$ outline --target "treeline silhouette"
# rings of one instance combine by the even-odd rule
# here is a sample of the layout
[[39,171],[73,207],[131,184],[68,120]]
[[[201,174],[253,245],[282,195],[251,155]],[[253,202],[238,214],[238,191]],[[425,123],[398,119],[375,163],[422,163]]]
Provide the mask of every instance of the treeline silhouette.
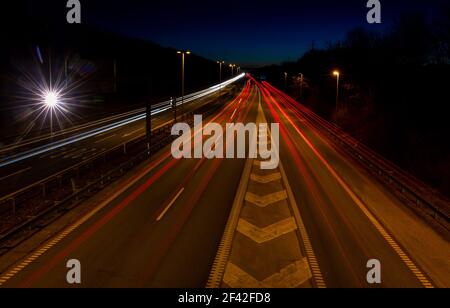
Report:
[[[65,1],[59,3],[46,1],[42,2],[24,1],[6,4],[12,8],[5,8],[3,18],[0,22],[0,31],[3,43],[0,49],[0,131],[1,136],[20,134],[26,129],[32,119],[26,115],[35,107],[29,105],[37,98],[27,89],[28,82],[26,75],[31,76],[40,83],[47,82],[51,79],[54,85],[58,78],[65,80],[66,70],[69,77],[69,85],[78,84],[70,94],[74,98],[70,109],[74,114],[68,115],[72,122],[85,121],[139,106],[148,102],[152,103],[181,95],[181,56],[177,54],[177,49],[162,47],[150,41],[132,38],[99,30],[83,23],[76,25],[67,23]],[[185,94],[208,87],[219,82],[219,67],[217,62],[198,56],[193,49],[192,54],[186,57],[185,66]],[[223,70],[223,79],[231,77],[229,70]],[[49,123],[36,123],[35,128],[46,127]]]
[[[286,87],[288,92],[317,113],[331,121],[335,122],[355,137],[418,177],[450,196],[450,146],[449,139],[450,67],[450,7],[430,20],[420,13],[404,15],[389,29],[382,33],[371,32],[362,28],[355,29],[349,32],[343,41],[328,44],[327,48],[310,50],[297,61],[263,68],[260,73],[282,89]],[[332,75],[333,70],[340,70],[340,95],[337,113],[335,103],[336,77]],[[299,97],[301,82],[300,73],[304,74],[302,97]],[[288,73],[287,86],[285,82],[284,71]]]

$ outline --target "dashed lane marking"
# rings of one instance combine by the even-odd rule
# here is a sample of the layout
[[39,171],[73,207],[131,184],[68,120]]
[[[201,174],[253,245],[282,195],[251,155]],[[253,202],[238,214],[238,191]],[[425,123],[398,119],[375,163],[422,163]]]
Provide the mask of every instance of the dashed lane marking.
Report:
[[176,201],[184,190],[184,187],[179,190],[179,191],[176,195],[166,207],[163,211],[158,217],[156,220],[159,221],[163,218],[166,213]]
[[116,136],[116,134],[112,134],[114,135],[111,135],[107,137],[101,139],[95,142],[95,144],[97,144],[107,140]]
[[[113,195],[83,217],[75,223],[68,227],[48,241],[40,248],[27,257],[17,265],[12,267],[10,270],[6,271],[6,274],[0,276],[0,286],[4,285],[5,283],[30,264],[69,235],[76,229],[83,224],[126,191],[136,183],[143,177],[150,172],[168,158],[172,155],[169,153],[159,158],[156,162],[148,167]],[[14,273],[12,272],[18,270]]]
[[140,128],[131,132],[127,133],[122,136],[122,138],[128,137],[136,133],[145,129],[144,127],[142,128]]

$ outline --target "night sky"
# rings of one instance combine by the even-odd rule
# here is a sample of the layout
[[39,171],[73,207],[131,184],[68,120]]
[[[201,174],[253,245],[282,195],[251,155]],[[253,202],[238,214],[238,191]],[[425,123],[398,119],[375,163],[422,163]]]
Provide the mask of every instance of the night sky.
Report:
[[[80,0],[82,11],[82,22],[104,30],[152,41],[166,47],[186,49],[212,60],[221,59],[241,65],[256,65],[275,64],[285,61],[297,59],[310,48],[314,40],[316,48],[324,47],[327,42],[334,42],[343,38],[347,32],[353,28],[361,26],[370,30],[379,31],[388,28],[403,12],[420,11],[432,17],[449,0],[380,0],[382,7],[382,25],[369,25],[366,20],[368,10],[366,6],[367,0],[313,0],[279,1],[271,0],[189,1],[175,2],[168,0],[164,1],[136,0]],[[52,15],[52,7],[57,6],[65,12],[66,0],[24,0],[32,3],[31,15],[40,10]]]

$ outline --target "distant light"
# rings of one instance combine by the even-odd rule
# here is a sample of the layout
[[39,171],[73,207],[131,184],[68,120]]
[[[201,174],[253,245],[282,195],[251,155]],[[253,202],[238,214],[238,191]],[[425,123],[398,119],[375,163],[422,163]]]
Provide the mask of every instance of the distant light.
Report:
[[191,52],[190,51],[186,51],[186,54],[191,54]]
[[340,74],[340,72],[338,71],[334,71],[333,74],[335,76],[339,76]]
[[44,104],[48,107],[52,108],[56,106],[58,103],[58,97],[57,93],[51,91],[45,94]]
[[39,60],[42,65],[44,61],[43,60],[42,54],[39,46],[36,46],[36,52]]

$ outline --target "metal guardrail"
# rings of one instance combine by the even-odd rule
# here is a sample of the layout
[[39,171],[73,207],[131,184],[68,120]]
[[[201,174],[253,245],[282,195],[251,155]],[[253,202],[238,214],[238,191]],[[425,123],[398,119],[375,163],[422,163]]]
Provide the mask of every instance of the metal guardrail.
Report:
[[[171,130],[173,122],[155,129],[152,133],[152,144],[148,149],[145,140],[146,136],[140,136],[99,154],[92,158],[75,166],[51,176],[41,181],[23,189],[19,192],[14,193],[14,198],[4,199],[0,204],[2,211],[8,210],[8,206],[5,207],[5,203],[10,203],[9,209],[14,216],[17,206],[29,206],[32,199],[36,198],[41,205],[43,210],[16,225],[4,233],[0,235],[0,242],[12,236],[56,209],[62,210],[66,209],[74,201],[79,201],[88,193],[105,186],[110,183],[130,169],[150,156],[158,150],[172,141]],[[179,119],[188,123],[192,122],[192,112]],[[107,171],[103,172],[98,166],[103,163],[106,167]],[[117,156],[122,156],[125,160],[120,163],[121,159]],[[89,176],[90,173],[95,173],[94,177]],[[53,203],[42,205],[42,202]],[[110,168],[108,167],[114,164],[116,167]],[[111,164],[106,164],[109,159]]]
[[[401,194],[401,195],[416,211],[419,206],[428,216],[432,218],[448,231],[450,230],[450,206],[445,197],[441,196],[437,197],[438,193],[426,185],[377,154],[345,132],[336,126],[323,119],[307,108],[299,105],[297,109],[301,114],[307,118],[312,125],[329,136],[339,148],[368,168],[380,179],[387,181],[388,186],[392,189],[396,186],[395,191]],[[274,87],[271,87],[274,89],[287,100],[289,100],[288,96]]]
[[[109,149],[103,151],[95,155],[90,158],[79,163],[71,166],[65,169],[27,186],[13,192],[0,198],[0,205],[6,201],[14,199],[21,194],[35,187],[40,186],[45,191],[45,184],[51,182],[56,178],[63,178],[67,174],[74,170],[81,168],[100,158],[103,158],[109,154],[114,152],[118,150],[124,151],[125,155],[129,146],[143,140],[145,138],[141,136],[137,136],[125,142],[119,144]],[[173,122],[173,120],[167,124],[165,124],[154,129],[151,133],[156,132],[157,136],[162,131],[166,130]]]

